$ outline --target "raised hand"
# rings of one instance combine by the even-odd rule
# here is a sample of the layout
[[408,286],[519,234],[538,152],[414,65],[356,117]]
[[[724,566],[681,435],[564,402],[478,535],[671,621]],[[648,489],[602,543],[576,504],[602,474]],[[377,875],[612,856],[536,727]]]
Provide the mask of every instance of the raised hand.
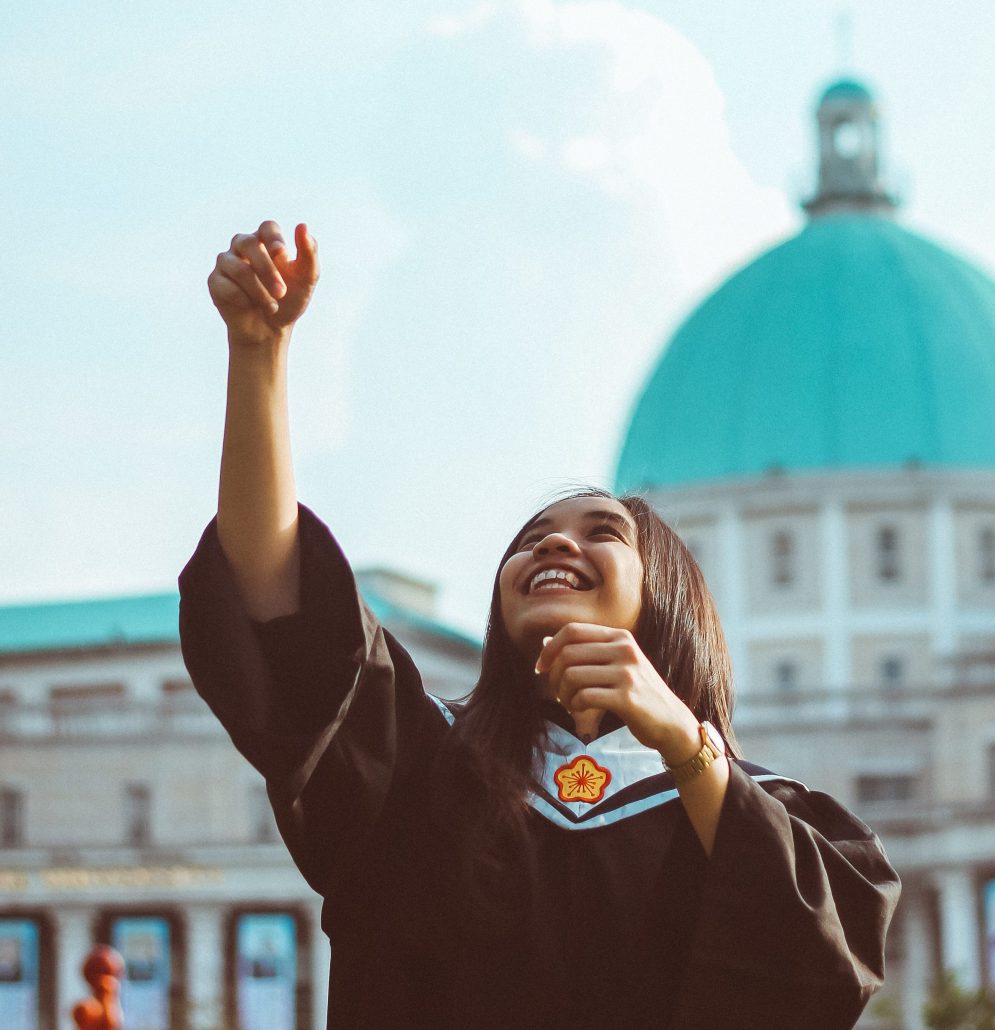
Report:
[[264,221],[255,233],[234,235],[229,249],[219,255],[208,280],[210,295],[228,328],[229,342],[236,345],[258,345],[273,344],[288,336],[290,330],[306,309],[319,277],[316,241],[310,235],[305,224],[298,224],[295,231],[296,257],[291,260],[280,226],[275,221]]
[[628,630],[583,623],[569,623],[545,641],[535,671],[546,678],[552,695],[569,711],[576,713],[593,709],[613,711],[627,724],[635,737],[646,746],[658,749],[669,763],[677,764],[692,757],[700,746],[697,730],[698,720],[662,679]]

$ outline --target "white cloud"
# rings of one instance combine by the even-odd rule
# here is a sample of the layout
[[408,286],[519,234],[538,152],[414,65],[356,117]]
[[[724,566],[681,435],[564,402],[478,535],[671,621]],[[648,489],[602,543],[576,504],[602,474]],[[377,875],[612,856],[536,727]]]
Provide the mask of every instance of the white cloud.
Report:
[[516,8],[530,44],[539,50],[594,48],[602,57],[603,86],[590,110],[585,133],[553,141],[523,130],[516,136],[519,151],[535,155],[554,149],[564,169],[591,180],[612,197],[624,197],[639,225],[650,228],[650,236],[679,259],[684,285],[696,289],[724,274],[751,252],[792,228],[795,222],[783,193],[759,187],[732,149],[723,96],[710,64],[690,41],[659,17],[614,0],[517,0]]
[[510,134],[509,141],[514,151],[530,161],[538,163],[546,159],[548,147],[547,141],[539,135],[521,130],[516,130]]
[[434,35],[450,38],[454,38],[474,30],[493,18],[499,12],[497,3],[484,1],[459,14],[441,15],[432,17],[428,24],[428,31]]

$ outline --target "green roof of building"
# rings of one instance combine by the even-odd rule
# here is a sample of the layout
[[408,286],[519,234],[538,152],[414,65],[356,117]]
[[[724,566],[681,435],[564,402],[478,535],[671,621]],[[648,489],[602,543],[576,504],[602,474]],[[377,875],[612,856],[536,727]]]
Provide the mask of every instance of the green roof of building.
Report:
[[160,594],[0,606],[0,653],[59,650],[178,642],[178,593]]
[[[178,621],[179,595],[172,593],[0,606],[0,654],[5,654],[179,643]],[[377,617],[387,624],[403,622],[413,630],[479,649],[480,641],[445,624],[392,603],[367,590],[364,596]]]
[[773,471],[887,468],[908,465],[995,469],[995,283],[973,265],[881,216],[839,215],[814,219],[801,233],[757,258],[707,298],[676,332],[638,399],[622,446],[616,473],[616,488],[621,491],[764,474]]

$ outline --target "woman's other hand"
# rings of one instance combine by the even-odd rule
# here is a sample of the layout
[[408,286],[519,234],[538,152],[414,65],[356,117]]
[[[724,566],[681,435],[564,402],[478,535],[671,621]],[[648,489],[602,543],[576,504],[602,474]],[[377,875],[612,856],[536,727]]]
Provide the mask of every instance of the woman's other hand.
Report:
[[236,345],[259,345],[272,344],[288,337],[290,330],[306,309],[319,277],[319,267],[316,243],[302,222],[295,229],[296,257],[291,260],[280,226],[275,221],[264,221],[255,233],[234,235],[227,251],[218,255],[215,267],[208,278],[209,294],[228,328],[229,342]]
[[640,742],[659,751],[668,765],[677,765],[692,758],[701,747],[697,719],[688,707],[667,686],[628,630],[581,623],[569,623],[548,639],[540,654],[535,670],[549,680],[550,692],[564,708],[575,714],[590,710],[612,711],[622,719]]
[[[664,682],[628,630],[572,622],[547,639],[536,666],[538,674],[547,676],[551,692],[574,717],[591,710],[614,711],[643,745],[658,750],[667,766],[672,768],[691,760],[702,748],[698,719]],[[679,785],[678,790],[689,819],[707,857],[711,855],[730,777],[728,759],[722,758],[715,761],[699,775]]]

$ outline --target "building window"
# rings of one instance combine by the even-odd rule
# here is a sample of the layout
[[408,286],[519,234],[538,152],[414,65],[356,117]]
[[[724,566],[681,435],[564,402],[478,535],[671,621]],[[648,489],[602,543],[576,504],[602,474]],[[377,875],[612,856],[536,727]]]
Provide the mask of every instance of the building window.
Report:
[[918,794],[918,777],[912,774],[886,774],[882,775],[866,775],[858,776],[856,782],[856,794],[858,802],[865,804],[874,804],[890,802],[906,802],[914,800]]
[[51,985],[41,973],[43,954],[41,946],[42,927],[39,920],[27,918],[0,918],[0,1011],[4,1016],[3,1027],[34,1028],[55,1024],[42,1023],[44,1009],[43,990]]
[[81,735],[112,730],[120,723],[120,713],[125,705],[126,689],[120,682],[88,685],[52,687],[49,692],[52,714],[56,731],[65,735]]
[[126,806],[125,818],[126,840],[132,846],[140,847],[148,845],[151,841],[151,792],[148,784],[132,783],[126,786],[125,802]]
[[258,843],[270,843],[279,840],[275,821],[264,784],[251,784],[250,789],[250,801],[251,839]]
[[778,691],[790,692],[796,690],[798,686],[798,667],[796,662],[789,660],[783,660],[777,662],[774,667],[774,682]]
[[0,847],[9,848],[21,846],[24,842],[24,804],[25,798],[23,790],[10,786],[3,786],[0,790]]
[[300,919],[295,912],[237,912],[232,928],[233,991],[229,998],[230,1024],[249,1030],[272,1030],[275,1026],[287,1030],[300,1030],[304,1020],[300,1018],[308,1009],[310,1000],[304,987],[304,972],[309,961]]
[[892,582],[898,580],[901,575],[899,548],[899,534],[897,528],[890,525],[878,527],[876,538],[876,564],[878,579],[884,582]]
[[981,529],[978,535],[978,572],[980,581],[987,585],[995,584],[995,528],[988,526]]
[[770,539],[771,575],[772,583],[777,587],[786,587],[794,583],[796,574],[795,565],[795,536],[788,531],[780,530],[773,533]]
[[15,715],[17,703],[17,698],[13,690],[4,688],[0,688],[0,735],[13,731],[15,723]]
[[900,657],[892,655],[882,658],[879,668],[881,685],[887,688],[893,688],[903,686],[905,681],[905,673],[906,669],[904,660]]
[[120,996],[121,1007],[125,1013],[140,1013],[135,1024],[145,1030],[167,1030],[174,1025],[171,1019],[171,990],[173,979],[170,922],[164,917],[138,915],[113,918],[111,922],[110,943],[122,956],[124,963],[124,975],[121,981]]

